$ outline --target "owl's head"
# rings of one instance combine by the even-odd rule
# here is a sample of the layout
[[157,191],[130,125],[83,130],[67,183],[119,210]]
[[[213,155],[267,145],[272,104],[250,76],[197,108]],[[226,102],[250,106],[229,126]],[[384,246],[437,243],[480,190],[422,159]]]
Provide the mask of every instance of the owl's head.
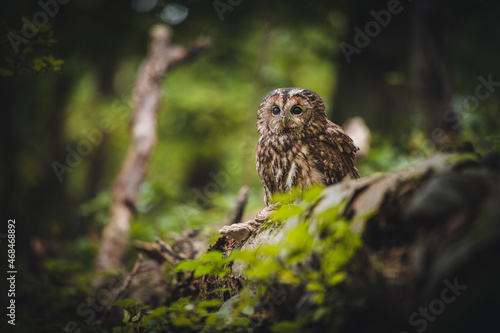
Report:
[[324,104],[320,96],[313,91],[301,88],[280,88],[272,91],[264,98],[259,107],[257,121],[257,126],[260,137],[265,134],[282,136],[286,135],[298,138],[302,138],[311,136],[325,128],[327,118]]

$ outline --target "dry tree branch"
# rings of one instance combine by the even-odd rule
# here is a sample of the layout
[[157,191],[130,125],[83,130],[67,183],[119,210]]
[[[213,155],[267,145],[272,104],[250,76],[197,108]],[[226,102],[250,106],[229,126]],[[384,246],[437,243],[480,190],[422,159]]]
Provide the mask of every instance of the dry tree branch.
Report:
[[203,50],[207,48],[209,44],[206,38],[186,47],[180,47],[171,44],[171,31],[165,26],[159,25],[152,28],[147,58],[139,72],[136,84],[133,90],[133,104],[134,109],[131,127],[132,139],[125,160],[113,186],[113,200],[110,210],[109,222],[104,229],[99,253],[96,263],[97,270],[122,267],[122,261],[127,245],[127,241],[130,225],[130,221],[135,211],[135,205],[139,188],[147,173],[151,154],[157,138],[156,123],[156,118],[161,98],[161,87],[164,75],[173,67],[183,61],[192,60]]

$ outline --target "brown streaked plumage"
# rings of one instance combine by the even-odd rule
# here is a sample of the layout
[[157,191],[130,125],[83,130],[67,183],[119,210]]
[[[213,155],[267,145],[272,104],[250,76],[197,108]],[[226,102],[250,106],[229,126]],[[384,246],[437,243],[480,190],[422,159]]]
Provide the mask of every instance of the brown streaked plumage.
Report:
[[313,184],[324,184],[329,185],[339,182],[345,177],[359,178],[359,174],[354,164],[355,154],[358,149],[354,144],[351,138],[343,131],[341,127],[328,120],[323,101],[315,92],[301,88],[279,88],[271,92],[264,98],[259,107],[257,119],[257,127],[260,138],[258,142],[256,153],[256,167],[265,191],[265,204],[270,205],[272,193],[285,192],[294,187],[304,188]]

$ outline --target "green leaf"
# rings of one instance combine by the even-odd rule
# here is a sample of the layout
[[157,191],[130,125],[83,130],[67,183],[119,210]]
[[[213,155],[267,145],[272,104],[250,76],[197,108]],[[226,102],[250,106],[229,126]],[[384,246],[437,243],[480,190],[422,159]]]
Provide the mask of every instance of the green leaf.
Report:
[[479,158],[475,153],[458,153],[460,154],[455,154],[450,156],[447,161],[449,163],[462,163],[468,161],[473,161],[477,162]]
[[279,246],[275,245],[267,245],[259,248],[259,252],[258,250],[259,255],[266,255],[270,257],[275,257],[279,254],[280,250],[281,250]]
[[304,211],[302,208],[297,205],[291,204],[286,204],[288,205],[279,206],[276,210],[276,211],[272,213],[271,218],[273,219],[282,220],[286,220],[291,217],[294,216],[302,214]]
[[141,319],[141,314],[139,313],[137,314],[133,317],[131,318],[131,322],[134,323],[138,321],[139,321],[140,317]]
[[297,187],[294,187],[290,192],[286,193],[277,193],[273,194],[272,199],[273,202],[283,204],[290,204],[297,201],[300,197],[301,193],[301,189]]
[[136,308],[135,311],[137,311],[137,312],[149,309],[151,307],[148,305],[144,305],[146,306],[141,306]]
[[189,319],[186,315],[182,314],[176,315],[175,314],[171,316],[172,321],[175,326],[192,326],[193,322],[193,321]]
[[167,311],[167,309],[164,305],[153,310],[149,313],[149,316],[160,316],[164,315]]
[[248,263],[253,263],[256,259],[256,251],[254,250],[241,250],[233,252],[235,259]]
[[196,305],[200,308],[215,307],[216,307],[222,304],[223,303],[219,300],[215,300],[215,299],[213,300],[202,301]]
[[203,275],[210,274],[216,271],[215,267],[214,266],[206,265],[201,265],[196,268],[194,272],[194,277],[199,277]]
[[279,281],[292,285],[295,285],[299,283],[300,281],[297,275],[293,272],[289,270],[285,270],[283,269],[279,271]]
[[280,266],[275,262],[270,260],[266,261],[262,261],[260,262],[256,265],[246,270],[247,275],[256,279],[264,279],[264,280],[275,274],[276,272],[280,270]]
[[323,291],[324,289],[322,285],[317,281],[312,281],[307,284],[306,289],[309,291]]
[[297,322],[286,321],[282,321],[282,322],[276,324],[272,326],[271,331],[277,333],[298,333],[302,332],[302,325],[297,325]]
[[176,271],[188,271],[193,270],[203,264],[200,261],[196,260],[187,260],[178,264],[175,268]]
[[121,300],[116,301],[111,305],[115,306],[126,307],[132,307],[138,305],[134,300],[130,299],[123,299]]
[[204,254],[201,258],[201,262],[206,263],[215,263],[220,262],[222,258],[222,254],[220,251],[214,250]]
[[129,311],[128,311],[125,309],[123,309],[123,317],[122,322],[124,323],[128,323],[130,319],[130,315]]
[[303,200],[310,203],[316,202],[321,196],[323,191],[324,187],[319,185],[315,185],[310,187],[304,192],[303,196]]
[[292,250],[300,249],[303,250],[308,250],[312,247],[313,243],[313,239],[309,232],[309,224],[305,223],[301,223],[291,230],[286,236],[286,243],[291,245],[288,247]]
[[245,307],[242,311],[242,315],[243,314],[247,316],[250,316],[254,314],[254,308],[250,306]]
[[218,318],[217,313],[212,313],[210,314],[209,314],[205,322],[206,328],[209,328],[217,326],[218,322]]
[[326,220],[333,220],[337,219],[338,216],[341,209],[341,206],[344,204],[340,203],[342,204],[335,205],[329,208],[322,212],[317,216],[319,219]]
[[341,272],[335,274],[328,280],[329,285],[333,285],[337,284],[341,282],[345,279],[345,273]]

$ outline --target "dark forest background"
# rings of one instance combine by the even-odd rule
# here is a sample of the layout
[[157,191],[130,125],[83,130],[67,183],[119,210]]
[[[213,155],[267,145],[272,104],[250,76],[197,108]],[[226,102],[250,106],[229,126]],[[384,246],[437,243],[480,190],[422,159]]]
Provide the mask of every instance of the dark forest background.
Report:
[[[255,170],[256,112],[262,97],[275,88],[299,86],[315,91],[324,99],[330,120],[342,125],[351,117],[362,116],[371,132],[371,151],[357,163],[362,176],[403,167],[451,144],[470,142],[478,153],[485,153],[498,143],[500,132],[500,44],[499,1],[489,0],[431,0],[401,1],[388,23],[359,44],[358,28],[366,34],[366,25],[393,1],[251,1],[75,0],[58,5],[58,10],[28,43],[21,43],[16,54],[7,35],[12,32],[22,36],[23,16],[30,20],[42,7],[35,1],[3,1],[0,5],[0,117],[0,201],[3,224],[10,218],[17,219],[16,240],[19,291],[17,295],[19,322],[63,322],[75,315],[75,306],[84,299],[111,201],[111,187],[126,153],[130,140],[131,93],[141,61],[145,57],[150,27],[161,22],[172,26],[174,44],[186,45],[200,38],[210,38],[211,46],[194,61],[175,68],[164,80],[162,104],[158,116],[158,138],[147,177],[140,190],[129,240],[153,241],[156,236],[168,238],[170,233],[210,225],[209,238],[214,241],[241,185],[250,186],[249,213],[256,212],[263,206],[261,185]],[[91,142],[89,155],[75,157],[70,167],[66,158],[85,141]],[[125,267],[130,268],[137,254],[131,247]],[[358,48],[346,58],[340,45]],[[58,162],[69,168],[58,175],[54,168]],[[6,241],[2,239],[2,253],[6,253]],[[109,131],[102,131],[103,120]]]

